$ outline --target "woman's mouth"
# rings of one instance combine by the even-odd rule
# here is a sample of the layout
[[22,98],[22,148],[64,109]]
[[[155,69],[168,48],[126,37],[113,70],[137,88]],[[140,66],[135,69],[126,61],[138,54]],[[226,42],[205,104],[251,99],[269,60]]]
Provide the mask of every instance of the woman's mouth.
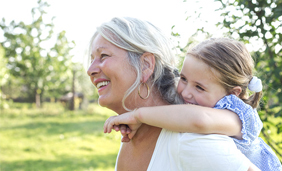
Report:
[[99,82],[96,87],[98,88],[96,89],[99,89],[106,86],[111,82],[109,81],[101,81],[103,82]]

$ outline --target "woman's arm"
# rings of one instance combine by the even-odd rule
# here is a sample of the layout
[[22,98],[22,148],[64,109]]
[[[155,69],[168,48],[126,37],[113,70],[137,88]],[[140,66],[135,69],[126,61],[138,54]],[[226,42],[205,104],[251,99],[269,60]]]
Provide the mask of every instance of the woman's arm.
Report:
[[213,134],[211,133],[222,134],[232,136],[238,139],[242,138],[241,131],[242,124],[237,114],[228,110],[215,109],[211,108],[194,105],[184,104],[186,105],[169,105],[165,106],[145,107],[140,108],[132,112],[128,112],[121,115],[112,117],[107,120],[104,126],[104,132],[110,132],[114,127],[114,125],[127,124],[133,132],[129,136],[129,138],[132,138],[139,127],[143,123],[154,126],[164,128],[168,130],[179,132],[188,132],[206,134]]

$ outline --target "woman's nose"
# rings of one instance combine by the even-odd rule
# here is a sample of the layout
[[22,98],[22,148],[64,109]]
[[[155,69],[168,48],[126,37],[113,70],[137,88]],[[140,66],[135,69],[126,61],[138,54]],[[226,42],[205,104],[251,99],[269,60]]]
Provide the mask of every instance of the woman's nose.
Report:
[[99,73],[100,73],[100,68],[99,64],[97,60],[94,60],[91,64],[87,71],[87,73],[90,77],[95,75]]

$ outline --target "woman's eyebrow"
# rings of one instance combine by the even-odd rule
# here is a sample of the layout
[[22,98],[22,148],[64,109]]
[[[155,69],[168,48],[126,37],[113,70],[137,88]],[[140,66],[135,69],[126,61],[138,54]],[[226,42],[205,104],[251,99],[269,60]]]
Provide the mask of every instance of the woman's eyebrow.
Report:
[[95,50],[98,52],[101,52],[103,48],[104,49],[107,49],[107,47],[103,46],[99,47]]
[[91,58],[94,58],[94,53],[98,52],[99,54],[103,49],[107,49],[108,48],[104,46],[100,46],[102,47],[99,47],[95,49],[94,50],[91,54],[91,56],[90,54]]

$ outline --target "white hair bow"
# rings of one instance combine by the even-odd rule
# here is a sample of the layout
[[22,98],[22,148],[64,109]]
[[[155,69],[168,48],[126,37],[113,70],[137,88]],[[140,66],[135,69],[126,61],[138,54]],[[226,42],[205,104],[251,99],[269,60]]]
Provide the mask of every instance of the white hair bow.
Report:
[[262,91],[262,83],[260,79],[255,76],[254,75],[248,86],[249,90],[251,91],[258,92]]

